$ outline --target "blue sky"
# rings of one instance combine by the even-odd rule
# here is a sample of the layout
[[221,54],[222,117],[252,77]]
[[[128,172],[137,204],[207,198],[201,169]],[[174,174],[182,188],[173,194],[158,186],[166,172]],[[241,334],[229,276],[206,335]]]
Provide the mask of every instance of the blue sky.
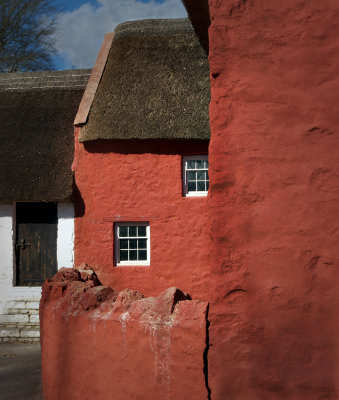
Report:
[[[99,5],[97,0],[68,0],[70,1],[64,0],[55,0],[54,2],[62,6],[63,9],[68,11],[72,11],[77,8],[79,8],[82,4],[86,3],[90,3],[93,7],[97,7]],[[167,0],[155,0],[156,3],[163,3]],[[150,2],[150,0],[138,0],[141,2],[146,3]]]
[[181,0],[54,0],[60,10],[57,19],[56,47],[57,53],[54,59],[56,69],[87,68],[92,68],[101,44],[105,33],[114,31],[115,26],[119,23],[130,20],[153,18],[177,18],[188,17]]

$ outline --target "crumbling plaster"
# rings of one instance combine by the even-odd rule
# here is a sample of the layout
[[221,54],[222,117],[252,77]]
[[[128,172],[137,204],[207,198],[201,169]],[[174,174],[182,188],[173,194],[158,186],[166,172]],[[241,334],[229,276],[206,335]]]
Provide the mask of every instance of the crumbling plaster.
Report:
[[72,400],[88,399],[115,400],[145,399],[152,400],[162,399],[167,400],[187,399],[204,400],[209,397],[206,385],[206,336],[208,305],[205,301],[193,300],[177,288],[166,289],[156,297],[145,298],[138,290],[125,289],[120,293],[109,287],[100,285],[95,273],[86,265],[82,265],[77,269],[62,269],[49,281],[44,283],[40,306],[43,392],[45,400],[58,400],[63,397]]

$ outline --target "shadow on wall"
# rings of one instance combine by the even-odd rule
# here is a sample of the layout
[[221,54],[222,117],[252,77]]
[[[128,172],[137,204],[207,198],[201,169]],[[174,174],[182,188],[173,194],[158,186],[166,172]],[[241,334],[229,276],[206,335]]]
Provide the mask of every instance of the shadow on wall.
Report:
[[85,214],[85,210],[86,208],[85,203],[82,196],[80,191],[73,178],[73,192],[74,204],[74,208],[75,218],[83,217]]
[[85,150],[89,153],[100,153],[104,154],[109,153],[132,154],[137,154],[152,153],[168,155],[183,154],[181,155],[200,154],[207,154],[208,150],[209,140],[150,140],[148,139],[144,141],[142,140],[99,140],[84,143]]

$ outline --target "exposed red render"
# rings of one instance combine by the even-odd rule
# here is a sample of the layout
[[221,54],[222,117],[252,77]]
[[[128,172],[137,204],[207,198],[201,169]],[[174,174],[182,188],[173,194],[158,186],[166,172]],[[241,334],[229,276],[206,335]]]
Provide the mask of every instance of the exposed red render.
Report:
[[206,323],[207,303],[197,300],[190,300],[186,294],[175,288],[168,289],[155,298],[145,298],[140,292],[127,289],[119,293],[108,287],[100,286],[95,274],[86,266],[79,266],[85,270],[63,269],[58,272],[51,281],[44,283],[40,306],[43,392],[45,400],[54,400],[67,399],[73,400],[96,399],[104,400],[157,399],[175,400],[181,398],[203,400],[207,398],[204,375],[204,361],[203,357],[206,345]]
[[[122,290],[127,287],[140,290],[146,295],[154,295],[171,286],[179,287],[188,292],[194,297],[206,300],[208,291],[209,265],[207,197],[191,198],[182,196],[182,155],[201,154],[208,154],[208,141],[164,141],[158,140],[136,141],[98,141],[82,145],[77,139],[79,128],[76,128],[74,171],[77,195],[76,203],[75,236],[75,265],[85,262],[93,266],[103,284]],[[150,266],[138,267],[115,266],[114,253],[114,221],[148,221],[150,225]]]
[[339,64],[338,60],[339,38],[339,5],[338,1],[290,0],[283,1],[253,0],[231,1],[209,0],[211,24],[209,32],[212,99],[210,109],[211,128],[210,161],[211,196],[207,199],[210,225],[210,269],[211,273],[210,322],[209,382],[213,400],[251,400],[264,399],[299,400],[338,399],[339,372],[338,343],[339,338],[338,315],[338,245],[339,241],[338,204],[339,195],[338,188]]

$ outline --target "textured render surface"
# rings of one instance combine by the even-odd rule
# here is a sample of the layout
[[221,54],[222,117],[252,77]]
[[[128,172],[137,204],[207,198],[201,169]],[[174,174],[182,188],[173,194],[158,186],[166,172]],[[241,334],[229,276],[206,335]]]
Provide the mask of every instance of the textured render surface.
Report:
[[[77,188],[75,231],[75,266],[85,261],[94,267],[102,283],[121,290],[127,287],[140,290],[146,295],[155,295],[169,286],[179,287],[188,292],[195,298],[207,300],[209,274],[208,261],[207,197],[191,198],[182,196],[181,154],[207,154],[209,142],[187,141],[149,141],[145,142],[129,141],[94,142],[85,145],[79,144],[76,138],[76,152],[73,166]],[[150,225],[150,267],[114,267],[114,244],[113,227],[114,221],[148,221]]]
[[253,0],[227,1],[210,0],[210,57],[212,100],[210,109],[211,123],[210,163],[211,195],[209,202],[212,286],[211,295],[209,373],[213,400],[287,399],[294,400],[337,399],[339,377],[338,330],[338,242],[339,236],[338,209],[338,191],[339,61],[339,5],[337,1],[290,0],[279,2]]
[[46,281],[43,286],[43,293],[40,305],[43,391],[45,400],[58,400],[62,398],[73,400],[81,399],[150,400],[207,399],[207,390],[205,386],[203,354],[206,346],[206,323],[207,303],[197,300],[189,300],[188,296],[176,288],[167,289],[155,298],[144,298],[140,292],[127,289],[119,293],[108,287],[100,286],[95,275],[87,266],[82,265],[83,270],[69,269],[62,269],[50,282]]

